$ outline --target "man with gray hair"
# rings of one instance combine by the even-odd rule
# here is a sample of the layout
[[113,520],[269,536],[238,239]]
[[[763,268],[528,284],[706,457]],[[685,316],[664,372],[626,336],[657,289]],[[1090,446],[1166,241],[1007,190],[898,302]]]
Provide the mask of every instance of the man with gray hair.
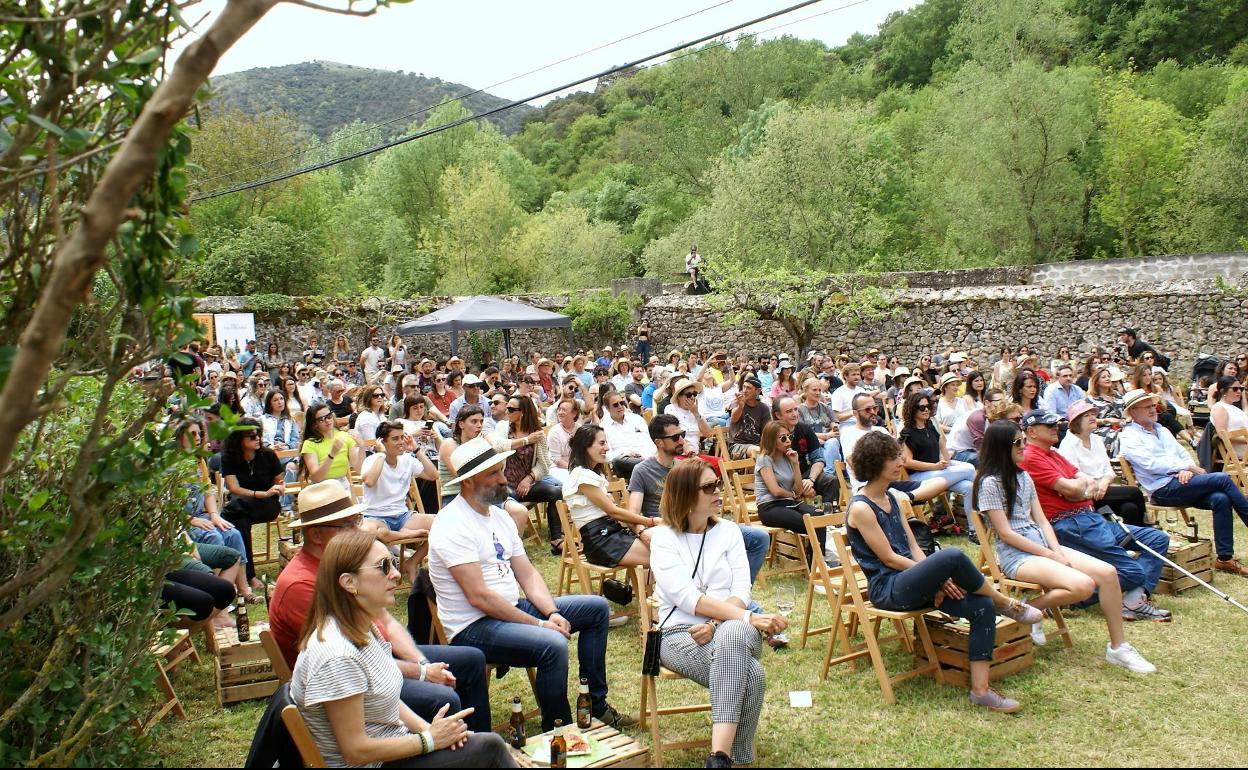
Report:
[[354,406],[353,401],[346,393],[347,389],[346,383],[342,379],[334,378],[329,380],[327,389],[328,393],[326,404],[334,414],[336,418],[348,418],[352,414]]

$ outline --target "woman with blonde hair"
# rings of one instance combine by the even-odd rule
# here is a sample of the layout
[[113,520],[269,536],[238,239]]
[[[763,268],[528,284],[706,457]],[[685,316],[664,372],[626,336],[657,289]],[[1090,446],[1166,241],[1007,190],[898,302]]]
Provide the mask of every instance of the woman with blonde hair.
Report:
[[400,700],[403,678],[389,644],[381,635],[373,620],[393,606],[400,576],[395,557],[368,531],[346,528],[327,544],[318,568],[315,593],[300,644],[300,652],[292,674],[290,694],[328,766],[445,767],[516,767],[503,740],[495,733],[471,733],[463,719],[473,713],[471,707],[450,715],[445,704],[431,722],[424,721]]
[[335,339],[331,353],[331,360],[343,364],[353,359],[348,340],[345,334],[339,334]]

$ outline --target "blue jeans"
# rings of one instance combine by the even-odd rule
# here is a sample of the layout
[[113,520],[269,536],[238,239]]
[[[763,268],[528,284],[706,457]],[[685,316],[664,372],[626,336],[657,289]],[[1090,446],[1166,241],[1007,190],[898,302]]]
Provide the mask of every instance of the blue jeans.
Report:
[[728,427],[729,423],[729,415],[725,414],[724,415],[712,416],[707,416],[704,418],[709,425],[720,427]]
[[[1164,565],[1161,560],[1145,552],[1135,559],[1131,558],[1120,544],[1126,542],[1126,535],[1115,525],[1111,525],[1098,513],[1084,513],[1060,521],[1052,525],[1060,544],[1111,564],[1117,571],[1120,584],[1124,593],[1139,587],[1151,594],[1157,583]],[[1133,536],[1137,541],[1163,554],[1167,552],[1169,545],[1169,536],[1161,530],[1127,525]]]
[[1186,484],[1181,484],[1175,479],[1151,494],[1153,502],[1160,505],[1182,507],[1190,507],[1211,510],[1213,515],[1214,540],[1217,557],[1224,560],[1234,558],[1234,534],[1232,510],[1248,525],[1248,501],[1230,477],[1224,473],[1207,473],[1195,476]]
[[763,528],[746,525],[739,525],[743,537],[745,550],[751,578],[751,585],[755,582],[763,564],[770,547],[770,536]]
[[[490,663],[516,667],[537,667],[536,696],[542,716],[542,731],[553,729],[555,719],[561,719],[565,725],[571,724],[571,712],[567,697],[568,675],[568,641],[557,630],[485,617],[476,621],[454,636],[452,645],[478,647]],[[607,706],[607,683],[605,669],[606,646],[610,611],[607,600],[601,596],[568,595],[554,598],[558,611],[570,624],[577,638],[580,675],[588,680],[593,714],[600,715]],[[526,598],[517,603],[518,610],[537,618],[545,618]]]
[[834,467],[833,463],[838,460],[843,460],[843,453],[839,438],[829,438],[822,446],[825,468],[831,471]]
[[196,543],[227,546],[239,552],[240,559],[243,564],[247,564],[247,557],[241,532],[237,528],[222,530],[214,528],[209,529],[189,528],[188,532],[190,539]]
[[962,462],[977,466],[979,460],[977,452],[973,449],[966,449],[953,454],[952,459],[955,461]]
[[474,648],[437,645],[419,645],[418,649],[431,662],[447,663],[456,680],[455,688],[404,677],[400,698],[402,702],[427,721],[432,721],[439,709],[446,704],[451,704],[448,713],[453,714],[465,707],[474,707],[474,713],[465,719],[468,729],[477,732],[488,732],[492,729],[485,656],[480,650]]
[[942,470],[933,470],[912,472],[908,475],[910,480],[921,482],[931,478],[943,478],[948,482],[950,491],[958,493],[963,497],[964,508],[968,521],[972,507],[972,486],[976,471],[976,466],[963,462],[953,460],[948,467]]
[[996,626],[996,612],[992,601],[988,596],[972,593],[983,585],[984,577],[965,554],[956,548],[948,548],[937,552],[905,570],[892,574],[890,583],[880,591],[871,590],[873,601],[879,608],[900,611],[916,610],[930,605],[936,593],[949,578],[966,591],[966,596],[959,601],[946,596],[939,609],[951,615],[967,619],[971,626],[968,641],[969,661],[988,661],[992,659]]

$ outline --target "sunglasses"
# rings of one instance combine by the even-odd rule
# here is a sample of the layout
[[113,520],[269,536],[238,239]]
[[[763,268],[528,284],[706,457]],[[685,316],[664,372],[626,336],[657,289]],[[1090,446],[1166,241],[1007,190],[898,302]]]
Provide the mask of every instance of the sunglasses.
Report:
[[1016,448],[1025,448],[1025,437],[1019,436],[1013,440],[1012,445]]
[[332,412],[320,416],[316,418],[316,422],[330,422],[334,420],[334,416]]
[[778,437],[777,441],[784,442],[791,442],[791,434],[783,434]]
[[260,440],[260,435],[255,432],[249,432],[243,436],[243,440]]
[[1228,387],[1228,392],[1242,392],[1245,388],[1241,386],[1234,386],[1229,388]]
[[678,440],[683,441],[686,436],[686,431],[681,431],[675,434],[669,434],[661,437],[662,439],[667,440]]
[[916,411],[930,411],[931,407],[930,404],[921,404],[916,407]]
[[370,568],[379,570],[383,575],[388,576],[391,570],[395,572],[400,572],[399,561],[397,557],[388,557],[378,564],[370,565],[366,565],[360,569]]
[[506,410],[509,413],[518,413],[522,412],[522,408],[517,406],[517,407],[508,406]]
[[719,492],[721,488],[721,480],[716,480],[714,481],[699,485],[699,490],[705,494],[715,494]]

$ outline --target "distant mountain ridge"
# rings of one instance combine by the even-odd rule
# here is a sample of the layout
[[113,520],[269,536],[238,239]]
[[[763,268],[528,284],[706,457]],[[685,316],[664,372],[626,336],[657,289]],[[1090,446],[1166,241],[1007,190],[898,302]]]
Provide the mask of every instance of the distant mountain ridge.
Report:
[[[417,74],[373,69],[325,61],[315,61],[277,67],[258,68],[211,78],[215,102],[252,114],[275,109],[288,112],[311,133],[324,139],[336,129],[355,120],[375,123],[438,104],[448,98],[471,91],[471,87]],[[508,136],[518,131],[533,107],[520,106],[488,119]],[[463,103],[473,114],[505,104],[510,100],[483,93],[464,98]],[[396,131],[423,117],[419,116],[396,125]]]

